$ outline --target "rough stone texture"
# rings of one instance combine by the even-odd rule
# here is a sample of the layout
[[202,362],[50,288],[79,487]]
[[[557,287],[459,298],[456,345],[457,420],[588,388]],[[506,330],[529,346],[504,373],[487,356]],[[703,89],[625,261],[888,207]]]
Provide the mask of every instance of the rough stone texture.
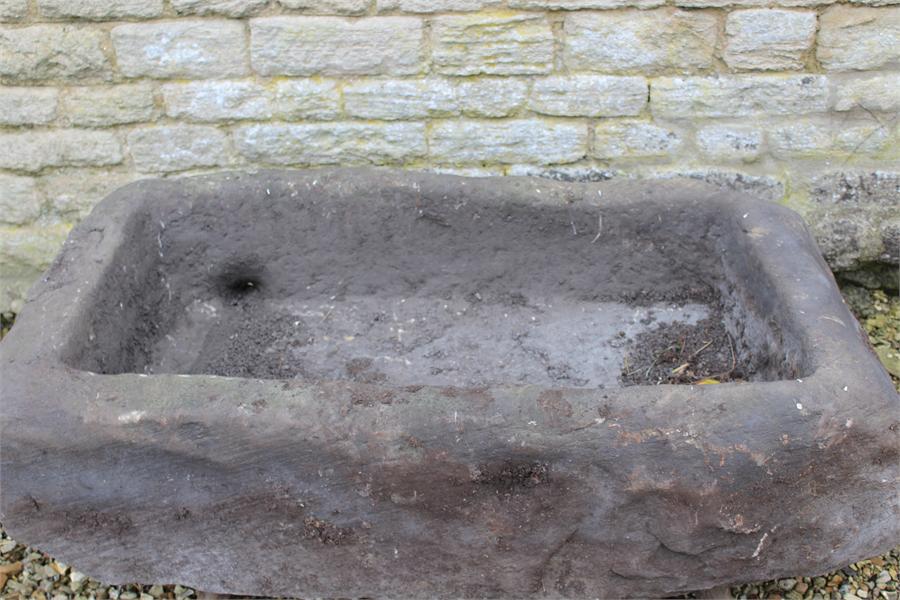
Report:
[[42,16],[52,19],[74,18],[98,20],[129,19],[127,18],[144,19],[158,17],[163,13],[163,0],[37,0],[38,10]]
[[0,168],[33,172],[37,172],[47,167],[74,166],[101,166],[119,164],[123,158],[121,146],[118,137],[111,133],[102,131],[67,129],[48,131],[31,131],[11,133],[0,133],[0,148],[12,150],[0,152]]
[[649,122],[635,120],[604,121],[594,128],[594,139],[592,151],[592,155],[598,158],[614,158],[667,156],[679,150],[683,143],[682,137],[675,131]]
[[429,133],[429,146],[432,159],[438,163],[469,163],[487,161],[512,164],[523,162],[533,162],[541,164],[574,162],[586,155],[587,129],[583,124],[558,123],[549,121],[520,119],[497,123],[489,121],[447,121],[433,123]]
[[900,59],[900,7],[876,8],[837,5],[829,8],[821,15],[817,51],[817,58],[824,69],[831,71],[839,71],[875,69],[887,66],[896,67]]
[[564,61],[569,70],[591,70],[609,72],[640,71],[644,73],[681,72],[712,68],[717,32],[717,21],[715,15],[669,9],[635,12],[571,13],[565,19]]
[[281,5],[287,8],[292,9],[308,11],[317,14],[343,14],[348,15],[365,13],[371,3],[371,0],[278,0]]
[[[35,290],[0,349],[3,515],[8,532],[105,581],[178,581],[209,592],[274,597],[622,597],[664,597],[741,580],[826,570],[890,548],[900,535],[896,420],[900,399],[844,303],[801,218],[783,207],[690,182],[569,184],[533,179],[450,180],[440,176],[318,172],[160,181],[128,187],[101,205],[78,229]],[[292,379],[246,375],[210,377],[243,360],[253,369],[326,341],[307,336],[329,326],[328,316],[378,300],[379,322],[428,302],[438,317],[444,303],[468,309],[461,322],[501,309],[526,333],[542,328],[522,316],[541,308],[541,320],[568,302],[609,302],[634,314],[648,308],[638,291],[648,289],[695,301],[708,291],[725,307],[740,368],[768,364],[768,371],[739,384],[581,388],[549,384],[429,385],[427,370],[405,369],[412,386],[372,373],[365,360],[341,364],[333,379],[316,371],[330,359],[323,351]],[[428,325],[419,321],[386,338],[390,359],[429,338]],[[220,364],[189,366],[213,351],[197,343],[205,329],[240,348]],[[370,339],[365,333],[340,340],[341,348],[359,348]],[[536,334],[518,334],[519,344],[532,346]],[[486,332],[504,332],[502,316]]]
[[529,109],[542,114],[565,116],[588,116],[597,117],[638,115],[644,108],[647,103],[648,87],[646,79],[641,77],[575,75],[566,77],[557,76],[539,79],[534,82],[528,105]]
[[279,81],[274,87],[272,103],[273,113],[276,118],[291,120],[329,120],[337,118],[340,114],[340,94],[337,84],[332,81],[316,81],[307,79]]
[[25,17],[28,11],[28,0],[0,0],[0,21],[16,21]]
[[691,8],[745,7],[765,7],[774,4],[785,7],[811,7],[832,4],[837,0],[778,0],[777,4],[767,0],[676,0],[675,4],[680,7]]
[[119,188],[133,181],[146,178],[146,175],[123,169],[119,166],[118,170],[87,168],[65,168],[55,170],[38,178],[37,184],[40,195],[44,198],[49,212],[68,221],[84,218],[104,197]]
[[435,70],[443,74],[456,75],[492,74],[497,75],[517,75],[549,73],[553,66],[553,38],[550,23],[543,15],[519,14],[511,16],[480,15],[437,16],[432,23],[432,59]]
[[724,125],[712,125],[700,129],[697,133],[697,143],[703,153],[712,159],[718,159],[752,161],[759,157],[763,147],[763,134],[759,129],[748,126]]
[[26,293],[40,275],[50,264],[57,249],[61,248],[70,228],[63,224],[43,224],[23,226],[0,226],[0,280],[3,284],[0,288],[0,305],[14,312],[21,312]]
[[457,85],[458,100],[462,113],[467,116],[478,117],[491,117],[495,118],[509,116],[523,106],[526,100],[527,86],[524,81],[516,79],[488,78],[480,78],[472,80],[463,80]]
[[7,125],[12,126],[45,124],[53,120],[56,116],[59,92],[54,88],[0,87],[0,125]]
[[842,80],[835,84],[835,97],[834,110],[841,111],[848,111],[860,109],[875,111],[895,112],[900,111],[900,73],[889,73],[881,76],[862,77]]
[[35,180],[30,177],[0,174],[0,223],[16,225],[26,224],[34,220],[40,215],[42,202]]
[[643,9],[657,7],[665,5],[665,0],[509,0],[509,7],[514,8],[537,10],[574,10],[619,8],[624,7],[635,7]]
[[664,170],[654,170],[637,173],[639,178],[655,181],[663,180],[680,179],[684,178],[704,182],[726,191],[736,191],[747,194],[759,200],[765,200],[773,202],[779,202],[785,195],[785,188],[782,182],[772,176],[758,176],[736,171],[725,170],[717,168],[708,168],[700,169],[686,167],[682,168],[671,168]]
[[128,77],[181,78],[214,78],[245,75],[248,71],[245,59],[246,47],[243,26],[237,22],[222,20],[185,20],[157,23],[140,23],[121,25],[112,29],[111,34],[119,69]]
[[35,81],[52,79],[103,78],[108,77],[111,66],[102,48],[104,40],[103,32],[95,29],[68,25],[34,25],[20,28],[0,27],[0,76],[19,81]]
[[273,115],[267,90],[261,85],[248,81],[198,81],[196,82],[164,84],[161,88],[166,113],[169,117],[191,121],[207,122],[227,120],[266,119]]
[[701,117],[736,117],[767,114],[798,114],[824,112],[828,104],[828,84],[826,76],[816,75],[737,75],[705,78],[657,78],[651,82],[650,107],[655,115],[686,118]]
[[476,11],[501,5],[503,0],[376,0],[376,7],[379,12],[398,11],[413,13],[463,12],[468,11]]
[[890,144],[894,149],[893,155],[900,153],[900,147],[896,147],[897,139],[889,127],[875,121],[859,122],[847,121],[836,123],[821,120],[797,121],[771,126],[768,136],[772,155],[779,158],[798,157],[822,157],[839,153],[844,153],[856,156],[884,152]]
[[199,126],[179,126],[175,127],[152,127],[136,129],[129,133],[127,140],[130,153],[136,169],[142,172],[168,172],[200,167],[222,166],[228,163],[227,138],[223,132],[213,127]]
[[60,114],[70,124],[93,127],[107,126],[148,121],[154,117],[155,109],[152,87],[145,83],[110,86],[70,87],[62,94]]
[[268,0],[170,0],[173,9],[179,14],[187,14],[208,15],[213,14],[237,18],[254,14],[263,8],[268,4]]
[[236,150],[246,158],[267,164],[284,165],[373,164],[387,164],[400,163],[425,156],[426,150],[424,125],[416,123],[367,124],[363,123],[329,123],[325,124],[271,124],[242,126],[234,132]]
[[727,39],[723,58],[731,68],[749,70],[797,70],[803,68],[805,55],[812,48],[817,24],[816,13],[808,11],[792,11],[777,9],[731,11],[727,17],[725,30]]
[[811,187],[811,197],[813,207],[807,216],[822,252],[835,269],[850,268],[869,262],[878,262],[896,265],[900,264],[900,224],[897,217],[897,207],[900,202],[900,173],[883,171],[854,171],[850,170],[824,173],[813,180]]
[[408,75],[420,72],[423,67],[423,26],[420,20],[407,17],[378,17],[350,20],[334,17],[281,17],[251,19],[251,53],[254,70],[265,75],[334,75],[385,74]]
[[422,79],[418,80],[375,80],[350,83],[344,86],[343,93],[345,111],[349,116],[372,119],[398,120],[448,116],[459,113],[456,87],[451,82],[443,79]]

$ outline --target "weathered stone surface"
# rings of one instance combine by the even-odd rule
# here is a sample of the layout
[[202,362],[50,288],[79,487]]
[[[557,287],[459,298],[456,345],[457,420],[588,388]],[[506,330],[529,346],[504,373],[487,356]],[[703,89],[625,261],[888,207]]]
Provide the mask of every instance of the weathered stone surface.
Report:
[[8,125],[12,126],[44,124],[53,120],[56,115],[59,92],[56,88],[24,87],[0,87],[0,125]]
[[64,78],[69,79],[79,79],[108,76],[111,68],[109,61],[103,51],[104,35],[102,31],[90,28],[67,25],[33,25],[20,28],[0,27],[0,76],[22,81]]
[[245,75],[248,71],[246,64],[246,47],[243,25],[234,21],[207,19],[184,19],[178,21],[126,24],[112,28],[111,35],[119,68],[127,77],[182,78],[214,78]]
[[277,118],[289,120],[295,119],[326,120],[336,119],[340,114],[340,92],[335,81],[320,81],[309,79],[293,79],[280,81],[274,86],[272,105],[273,115]]
[[512,16],[480,15],[437,16],[432,23],[432,59],[436,72],[452,75],[471,75],[484,74],[505,75],[549,73],[553,66],[553,37],[549,21],[544,15],[518,14]]
[[790,70],[803,68],[806,53],[812,48],[817,24],[816,13],[809,11],[793,11],[778,9],[750,9],[730,12],[726,20],[726,44],[723,58],[730,68],[752,70]]
[[47,206],[47,212],[68,221],[75,222],[79,221],[87,215],[97,203],[114,190],[136,180],[145,178],[145,175],[118,167],[117,170],[90,168],[71,168],[57,169],[37,179],[37,187]]
[[16,225],[25,224],[37,218],[41,212],[42,199],[34,179],[30,177],[0,174],[0,223]]
[[26,293],[39,276],[50,264],[56,252],[62,246],[70,227],[62,224],[42,224],[27,226],[0,226],[0,302],[0,306],[17,313],[22,310]]
[[565,19],[564,61],[569,70],[590,70],[607,72],[640,71],[645,74],[671,71],[690,72],[712,68],[717,33],[717,18],[709,14],[668,9],[637,12],[623,12],[571,13]]
[[127,140],[130,154],[138,171],[145,172],[170,172],[202,167],[222,166],[228,163],[227,138],[225,133],[215,127],[178,125],[180,126],[152,127],[136,129],[128,133]]
[[528,106],[531,110],[543,114],[565,116],[633,116],[639,114],[647,104],[648,86],[646,79],[642,77],[576,75],[574,76],[556,76],[539,79],[534,82]]
[[361,14],[365,12],[370,4],[371,0],[279,0],[280,4],[287,8],[307,11],[317,14]]
[[745,172],[708,168],[675,167],[641,173],[640,177],[652,180],[667,180],[683,178],[700,181],[713,185],[724,190],[742,192],[758,200],[764,200],[774,202],[781,202],[785,195],[785,187],[783,183],[774,177],[753,175]]
[[856,78],[844,79],[834,84],[835,94],[834,110],[841,111],[849,111],[858,109],[876,111],[895,112],[900,111],[900,74],[890,72],[879,75]]
[[824,69],[831,71],[840,71],[874,69],[897,64],[900,59],[900,7],[876,8],[837,5],[829,8],[821,15],[817,48],[817,58]]
[[513,114],[523,106],[526,100],[527,86],[525,82],[519,79],[489,78],[479,78],[471,80],[467,79],[461,80],[458,84],[458,100],[461,111],[465,116],[482,117],[504,117]]
[[163,10],[163,0],[37,0],[38,10],[42,16],[52,19],[75,18],[94,20],[108,20],[128,18],[152,18],[160,16]]
[[149,121],[154,118],[155,110],[152,86],[145,83],[111,86],[70,87],[63,95],[61,101],[61,116],[71,124],[86,126],[106,126]]
[[502,4],[502,0],[376,0],[376,7],[379,12],[398,11],[409,13],[423,13],[456,12],[476,11],[497,6]]
[[272,112],[268,91],[262,85],[249,81],[222,81],[204,81],[164,84],[161,88],[166,114],[171,117],[189,121],[208,122],[228,120],[261,119],[271,118]]
[[362,123],[339,122],[316,124],[266,124],[242,126],[234,131],[236,150],[247,159],[267,164],[286,165],[366,164],[383,164],[400,163],[424,156],[426,152],[424,123],[408,123],[368,124]]
[[446,79],[429,78],[416,80],[371,80],[345,84],[343,89],[344,107],[347,114],[353,117],[390,120],[417,119],[446,116],[459,113],[456,86]]
[[5,152],[0,152],[0,168],[37,172],[46,167],[75,166],[101,166],[117,164],[123,160],[121,145],[115,134],[102,131],[66,129],[47,131],[30,131],[14,133],[0,133],[0,148],[4,148]]
[[897,218],[897,207],[900,203],[900,173],[887,171],[831,171],[816,177],[811,184],[810,198],[814,207],[804,215],[810,223],[820,248],[834,269],[852,269],[871,262],[893,265],[894,274],[900,261],[900,225]]
[[627,7],[635,7],[644,9],[657,7],[665,5],[665,0],[509,0],[509,6],[513,8],[537,10],[571,10],[604,9]]
[[763,135],[760,130],[752,126],[730,125],[712,125],[701,128],[697,133],[697,143],[701,151],[709,158],[715,160],[721,159],[751,161],[759,157],[763,143]]
[[[768,0],[675,0],[676,6],[688,8],[706,8],[729,7],[767,7],[774,4]],[[832,4],[838,0],[778,0],[777,6],[782,7],[811,7]]]
[[28,0],[0,0],[0,21],[16,21],[26,17],[28,10]]
[[336,17],[300,17],[281,16],[251,19],[251,52],[253,68],[262,75],[325,75],[378,74],[402,75],[415,74],[423,70],[424,48],[424,32],[422,20],[411,17],[376,17],[348,20]]
[[587,130],[583,124],[550,122],[540,120],[522,119],[501,122],[483,121],[446,121],[433,123],[429,133],[429,146],[432,159],[438,163],[463,163],[486,162],[514,164],[524,162],[543,164],[572,162],[586,156]]
[[828,105],[828,84],[826,76],[816,75],[736,75],[732,76],[656,78],[651,83],[650,106],[653,113],[660,116],[692,118],[701,117],[734,117],[764,114],[799,114],[825,112]]
[[[175,581],[212,592],[265,597],[543,597],[547,589],[566,596],[659,598],[745,579],[760,580],[788,572],[821,572],[888,549],[898,540],[897,435],[889,427],[900,410],[900,397],[859,331],[801,218],[784,207],[689,181],[564,184],[548,180],[500,178],[461,181],[428,174],[317,170],[301,173],[231,174],[137,184],[115,194],[77,228],[0,346],[4,402],[0,509],[8,533],[103,581]],[[719,320],[733,334],[736,368],[754,375],[737,385],[560,386],[560,369],[537,352],[524,373],[539,382],[521,386],[511,370],[476,387],[458,375],[407,367],[406,357],[471,339],[482,370],[496,367],[496,339],[513,340],[516,354],[549,345],[566,361],[610,357],[616,370],[623,365],[610,344],[672,309],[669,298],[727,307]],[[560,314],[590,325],[547,336],[549,318]],[[366,326],[346,337],[320,335],[353,324],[333,317],[358,312]],[[368,343],[386,349],[370,362],[341,360]],[[596,309],[628,310],[621,330]],[[424,357],[424,365],[452,364],[463,352]],[[0,229],[0,265],[7,266],[6,232]],[[654,310],[646,289],[662,296],[666,303]],[[849,518],[859,530],[846,537]]]
[[188,14],[207,15],[214,14],[237,18],[254,14],[268,4],[268,0],[171,0],[172,8],[179,14]]
[[591,155],[598,158],[629,158],[667,156],[677,151],[683,145],[683,140],[677,131],[645,121],[635,120],[611,120],[602,122],[595,127],[593,146]]
[[[768,136],[771,153],[776,157],[787,158],[791,157],[822,158],[838,153],[844,153],[854,156],[878,154],[882,158],[889,159],[893,156],[881,154],[891,145],[897,145],[896,137],[890,128],[876,121],[847,121],[837,122],[826,120],[813,120],[809,121],[794,121],[773,126],[769,130]],[[900,155],[900,146],[892,154]]]

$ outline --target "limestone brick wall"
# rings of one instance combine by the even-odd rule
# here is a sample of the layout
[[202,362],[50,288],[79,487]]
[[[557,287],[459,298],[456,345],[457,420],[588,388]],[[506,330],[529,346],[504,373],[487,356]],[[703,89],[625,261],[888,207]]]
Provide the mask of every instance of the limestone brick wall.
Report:
[[900,7],[895,0],[187,0],[0,0],[0,310],[20,308],[23,294],[56,253],[69,229],[111,190],[137,178],[178,176],[214,170],[337,165],[383,165],[475,175],[536,175],[579,179],[692,177],[747,190],[762,199],[786,203],[805,214],[833,268],[846,269],[872,263],[896,265],[900,240]]

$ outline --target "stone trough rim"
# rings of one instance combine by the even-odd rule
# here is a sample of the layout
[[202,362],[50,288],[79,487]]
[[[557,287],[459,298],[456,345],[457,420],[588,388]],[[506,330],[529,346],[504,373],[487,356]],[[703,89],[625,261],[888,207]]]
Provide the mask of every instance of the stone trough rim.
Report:
[[[378,169],[326,169],[307,171],[271,171],[227,173],[133,183],[111,194],[73,231],[47,275],[33,287],[17,324],[0,345],[0,434],[17,452],[0,473],[6,492],[0,498],[0,516],[11,535],[70,562],[75,550],[64,540],[41,528],[39,510],[75,505],[83,492],[71,489],[49,500],[38,494],[33,509],[27,498],[31,487],[10,470],[19,462],[39,460],[41,451],[64,455],[82,437],[91,448],[124,444],[140,448],[159,448],[152,429],[196,422],[260,449],[280,449],[278,440],[306,436],[340,440],[387,428],[434,433],[446,430],[473,437],[466,457],[488,456],[503,450],[506,439],[530,440],[548,456],[569,457],[584,447],[620,455],[625,464],[641,465],[629,458],[636,448],[665,439],[674,449],[682,475],[706,461],[723,493],[738,494],[750,484],[761,485],[790,465],[821,469],[825,460],[840,463],[844,447],[848,456],[897,449],[896,437],[884,425],[856,417],[861,405],[886,414],[898,408],[898,398],[890,380],[846,306],[801,217],[786,208],[697,182],[666,182],[665,186],[640,182],[562,183],[528,177],[482,179]],[[336,381],[326,382],[173,374],[97,374],[66,366],[61,355],[90,291],[83,283],[101,255],[124,242],[121,231],[105,227],[133,210],[132,193],[149,185],[162,190],[180,186],[204,188],[230,178],[346,180],[373,175],[385,185],[409,186],[425,180],[540,189],[542,199],[569,200],[574,189],[591,199],[602,191],[598,206],[610,201],[628,204],[623,198],[636,190],[666,189],[666,195],[699,198],[728,209],[744,224],[748,242],[762,269],[783,283],[798,278],[811,282],[809,289],[778,298],[799,329],[811,335],[801,342],[813,372],[797,379],[698,386],[679,385],[637,386],[602,390],[528,385],[492,385],[487,399],[482,389],[429,386],[395,390],[394,403],[352,403],[354,389],[377,394],[395,386]],[[760,525],[731,525],[747,580],[844,564],[893,545],[900,525],[887,526],[876,534],[868,521],[865,531],[828,556],[805,555],[787,540],[779,550],[773,542],[816,517],[813,507],[789,517],[752,512],[766,507],[746,505],[737,516]],[[268,587],[263,579],[227,584],[199,571],[181,572],[174,565],[136,562],[127,572],[148,581],[173,581],[214,592],[280,595],[330,595],[328,586]],[[121,581],[123,570],[98,557],[82,557],[78,569],[107,582]],[[220,460],[178,439],[164,454],[179,460]],[[638,590],[674,592],[692,589],[686,578],[646,582]],[[348,580],[344,595],[387,592],[392,588],[366,587]],[[772,425],[795,428],[799,439],[785,446]],[[898,514],[898,502],[887,496],[873,514]],[[790,233],[780,251],[766,239],[769,234]],[[69,313],[63,322],[47,322],[42,315],[59,310]],[[567,408],[561,411],[541,393],[556,392]],[[340,423],[340,435],[317,428],[324,421]],[[735,581],[710,574],[708,587]],[[708,474],[698,473],[687,483],[708,484]],[[437,593],[423,582],[409,593]],[[890,484],[865,481],[871,489],[890,489]],[[39,481],[32,486],[47,495],[52,488]],[[774,224],[779,228],[768,233],[758,228]],[[63,269],[70,269],[67,281],[58,280]],[[652,485],[640,479],[634,485]]]

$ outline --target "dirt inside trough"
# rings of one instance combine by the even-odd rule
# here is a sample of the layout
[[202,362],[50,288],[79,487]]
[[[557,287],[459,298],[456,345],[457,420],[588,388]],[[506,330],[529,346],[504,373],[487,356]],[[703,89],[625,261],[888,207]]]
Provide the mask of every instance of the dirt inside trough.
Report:
[[315,381],[344,380],[387,385],[483,386],[528,384],[549,387],[607,388],[636,385],[779,377],[782,362],[761,332],[768,327],[744,307],[722,261],[735,237],[713,212],[704,212],[685,203],[594,206],[528,204],[456,189],[428,194],[406,189],[359,199],[348,192],[273,186],[264,189],[264,204],[248,203],[242,193],[207,199],[160,198],[130,224],[129,238],[104,282],[105,290],[82,336],[74,339],[68,355],[72,366],[99,373],[172,373]]

